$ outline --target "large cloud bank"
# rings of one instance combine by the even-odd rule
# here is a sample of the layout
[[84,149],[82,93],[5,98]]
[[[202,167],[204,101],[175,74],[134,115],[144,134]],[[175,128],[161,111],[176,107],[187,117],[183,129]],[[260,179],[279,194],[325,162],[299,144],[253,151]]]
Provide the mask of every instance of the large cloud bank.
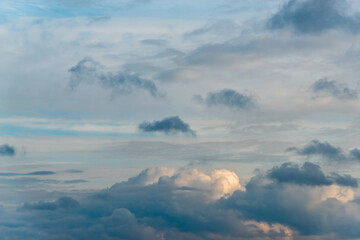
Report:
[[[0,219],[0,239],[160,239],[329,239],[355,239],[360,237],[359,201],[356,197],[357,185],[351,176],[338,174],[326,175],[319,166],[308,162],[301,166],[290,163],[275,167],[265,172],[258,172],[245,186],[241,185],[238,176],[233,172],[225,169],[215,170],[208,174],[195,170],[176,170],[162,167],[143,170],[139,175],[88,196],[64,196],[50,202],[24,203],[13,212],[3,210]],[[343,184],[341,177],[351,179],[353,184]]]

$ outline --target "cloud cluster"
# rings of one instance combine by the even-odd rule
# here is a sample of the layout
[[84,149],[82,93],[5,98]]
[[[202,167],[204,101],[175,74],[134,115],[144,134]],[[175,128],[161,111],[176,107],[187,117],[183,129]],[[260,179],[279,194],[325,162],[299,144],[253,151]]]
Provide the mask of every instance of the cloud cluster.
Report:
[[281,9],[270,18],[267,23],[268,28],[272,29],[293,28],[296,32],[304,34],[318,34],[328,30],[337,29],[341,29],[347,31],[356,33],[359,31],[360,17],[357,15],[350,15],[347,11],[349,7],[346,0],[290,0],[283,5]]
[[323,97],[324,96],[330,96],[339,99],[347,99],[351,100],[359,98],[358,97],[358,92],[355,90],[350,88],[344,84],[341,84],[335,81],[329,81],[328,79],[324,78],[318,80],[310,86],[310,90],[313,94],[313,98]]
[[68,70],[71,74],[70,85],[73,88],[77,87],[81,82],[85,82],[91,84],[97,81],[102,88],[111,90],[115,93],[129,93],[136,89],[142,89],[147,91],[154,97],[160,97],[164,94],[160,92],[154,82],[150,80],[144,79],[135,74],[127,72],[121,72],[115,73],[102,71],[102,66],[91,58],[90,57],[86,57],[79,62],[74,66]]
[[137,127],[143,132],[151,133],[152,132],[162,132],[167,134],[174,133],[179,133],[179,132],[192,135],[192,136],[196,136],[196,133],[190,128],[189,124],[188,124],[184,122],[177,116],[172,116],[174,117],[170,117],[164,118],[165,119],[159,121],[149,122],[146,121],[142,123]]
[[312,156],[320,156],[327,160],[335,162],[344,161],[360,161],[360,150],[356,148],[351,150],[347,153],[343,151],[340,147],[337,147],[332,145],[327,142],[321,142],[317,140],[312,140],[311,142],[306,145],[302,148],[292,147],[287,149],[287,151],[295,152],[298,155],[311,157]]
[[[312,183],[325,176],[319,167],[313,164],[308,163],[300,168],[295,165],[287,164],[271,169],[266,174],[258,173],[246,184],[245,188],[241,186],[238,176],[233,172],[223,169],[206,174],[196,170],[177,170],[165,168],[146,169],[138,175],[125,181],[86,197],[77,197],[63,196],[54,201],[48,202],[25,203],[15,212],[3,212],[0,218],[0,237],[11,239],[112,239],[186,239],[195,240],[208,239],[212,240],[223,239],[305,239],[310,236],[319,239],[354,239],[360,237],[358,213],[360,213],[360,207],[354,196],[354,191],[339,180],[317,184]],[[283,178],[284,171],[296,172]],[[333,179],[328,176],[325,180]],[[300,178],[306,178],[305,182]]]
[[305,162],[301,167],[296,164],[290,163],[284,163],[279,167],[275,167],[268,171],[267,174],[268,177],[276,180],[280,183],[292,183],[301,185],[320,186],[326,186],[336,184],[341,186],[358,187],[358,183],[357,180],[349,175],[341,175],[333,172],[330,176],[327,176],[323,173],[318,165],[309,162]]
[[2,145],[0,145],[0,156],[14,156],[15,154],[15,148],[6,144]]
[[195,100],[200,103],[205,103],[208,107],[215,106],[223,106],[231,108],[242,109],[250,109],[255,107],[256,106],[256,102],[254,97],[250,95],[237,92],[237,91],[230,89],[224,89],[217,92],[212,92],[208,93],[205,99],[199,95],[195,95]]

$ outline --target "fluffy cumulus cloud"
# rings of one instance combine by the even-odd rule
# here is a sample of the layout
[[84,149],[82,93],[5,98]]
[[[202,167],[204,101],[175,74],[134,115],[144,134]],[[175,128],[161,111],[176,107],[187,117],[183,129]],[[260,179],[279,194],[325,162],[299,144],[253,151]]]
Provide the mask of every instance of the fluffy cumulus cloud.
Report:
[[287,149],[287,151],[294,152],[299,155],[311,157],[312,156],[320,156],[327,160],[336,162],[343,161],[360,161],[360,150],[356,148],[351,150],[347,154],[342,148],[338,147],[332,145],[327,142],[321,142],[317,140],[312,140],[311,142],[306,145],[302,148],[292,147]]
[[255,97],[248,94],[240,93],[234,90],[230,89],[224,89],[217,92],[212,92],[208,93],[205,99],[199,95],[195,95],[195,100],[200,103],[205,103],[208,107],[215,106],[223,106],[231,108],[242,109],[250,109],[255,107],[256,105]]
[[70,86],[73,88],[77,87],[81,82],[91,84],[97,81],[101,87],[105,89],[110,89],[114,94],[130,93],[137,89],[142,89],[149,92],[153,97],[159,97],[164,95],[158,89],[156,85],[153,81],[142,78],[136,74],[124,71],[115,73],[102,71],[103,66],[88,56],[80,61],[74,66],[68,70],[71,75]]
[[[360,237],[359,224],[360,207],[353,190],[336,181],[314,184],[307,184],[319,175],[330,181],[331,177],[326,177],[318,166],[309,163],[301,168],[289,164],[275,167],[264,174],[260,172],[252,178],[244,187],[240,184],[238,176],[233,172],[225,169],[215,170],[207,174],[194,169],[180,170],[165,168],[157,168],[147,169],[126,181],[118,183],[109,188],[86,196],[78,197],[63,196],[54,201],[46,202],[25,203],[14,212],[4,211],[0,218],[0,237],[4,239],[152,239],[192,239],[196,240],[207,239],[275,239],[282,240],[315,238],[320,239],[354,239]],[[294,171],[293,180],[289,181],[289,177],[280,179],[278,171]],[[305,183],[300,178],[306,178]]]
[[341,84],[335,81],[331,81],[325,78],[321,79],[320,79],[314,83],[310,86],[310,90],[313,94],[313,98],[317,98],[326,96],[330,96],[339,99],[347,99],[351,100],[359,98],[358,97],[358,92],[355,90],[350,88],[344,84]]
[[359,32],[359,27],[360,19],[358,15],[352,15],[347,11],[349,7],[346,0],[290,0],[282,6],[280,10],[269,19],[267,25],[271,29],[278,29],[290,27],[299,33],[310,34],[318,34],[328,30],[337,29],[341,29],[352,32]]
[[172,116],[174,117],[169,117],[162,119],[164,120],[149,122],[145,121],[138,126],[139,130],[143,132],[149,133],[154,132],[162,132],[167,134],[174,133],[179,133],[179,132],[192,135],[192,136],[196,136],[196,132],[192,130],[188,124],[184,122],[177,116]]
[[0,156],[14,156],[15,154],[15,148],[6,144],[2,145],[0,145]]

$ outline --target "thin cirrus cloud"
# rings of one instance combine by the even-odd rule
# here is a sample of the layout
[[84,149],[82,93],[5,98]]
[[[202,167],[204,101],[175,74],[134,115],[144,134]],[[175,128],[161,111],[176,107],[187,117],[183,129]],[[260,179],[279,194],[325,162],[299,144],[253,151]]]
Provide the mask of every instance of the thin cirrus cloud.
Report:
[[205,104],[210,107],[213,106],[223,106],[231,108],[240,109],[251,109],[256,107],[256,101],[254,97],[254,96],[248,94],[240,93],[234,90],[230,89],[224,89],[216,92],[211,92],[207,94],[206,98],[201,97],[203,96],[197,95],[195,96],[195,100],[196,102]]
[[177,116],[171,116],[173,117],[168,117],[163,119],[159,121],[148,122],[146,121],[140,124],[138,127],[140,131],[147,133],[161,132],[167,134],[171,134],[180,133],[189,134],[193,136],[196,136],[196,132],[191,129],[189,125],[182,120]]
[[115,73],[102,71],[102,65],[91,58],[87,57],[80,61],[74,66],[68,70],[71,75],[70,83],[70,87],[74,88],[83,82],[90,84],[97,82],[102,88],[106,89],[110,89],[113,93],[117,94],[121,94],[130,93],[138,89],[142,89],[150,93],[154,97],[163,97],[163,93],[159,91],[156,85],[153,81],[142,78],[136,74],[131,73],[127,72],[119,72]]
[[310,86],[310,91],[312,92],[313,96],[314,99],[326,96],[330,96],[334,98],[341,99],[343,99],[354,100],[358,98],[358,94],[357,90],[353,89],[351,89],[345,84],[343,84],[323,78],[318,80]]
[[272,30],[277,29],[290,28],[294,29],[297,33],[306,34],[317,34],[334,29],[340,29],[355,33],[359,32],[360,17],[357,15],[352,15],[346,10],[350,7],[346,0],[290,0],[282,6],[267,22],[267,27]]
[[360,150],[356,148],[351,150],[347,153],[342,149],[338,147],[332,145],[327,142],[321,142],[317,140],[312,140],[311,142],[306,145],[302,148],[292,147],[289,148],[285,151],[294,152],[299,155],[311,157],[312,156],[320,156],[324,158],[326,160],[335,162],[350,161],[360,161]]
[[349,175],[341,175],[336,173],[332,173],[331,175],[327,176],[322,172],[320,166],[310,162],[306,162],[300,167],[299,165],[292,163],[284,163],[279,167],[275,167],[268,171],[267,174],[268,177],[276,180],[280,183],[290,183],[302,185],[319,186],[326,186],[331,185],[336,183],[341,186],[358,187],[358,183],[357,180]]
[[[311,236],[317,239],[328,239],[328,234],[337,239],[355,239],[360,237],[359,224],[359,202],[355,197],[352,186],[334,180],[331,184],[320,182],[316,179],[316,175],[325,176],[319,166],[308,163],[301,168],[291,165],[276,167],[269,171],[294,169],[298,171],[290,182],[289,177],[285,181],[271,175],[259,173],[252,177],[245,187],[241,185],[238,177],[234,172],[223,169],[206,174],[195,169],[177,170],[166,168],[155,168],[147,169],[126,181],[115,184],[110,188],[98,191],[87,196],[62,196],[54,201],[42,201],[22,204],[16,212],[3,212],[0,218],[0,238],[23,239],[30,235],[35,239],[58,239],[60,233],[62,238],[81,239],[186,239],[194,240],[237,239],[302,239],[302,237]],[[304,184],[296,174],[302,174],[306,179],[315,184]],[[11,226],[21,226],[15,232]]]
[[15,154],[15,148],[11,146],[7,145],[9,144],[3,144],[5,145],[0,145],[0,156],[14,156]]

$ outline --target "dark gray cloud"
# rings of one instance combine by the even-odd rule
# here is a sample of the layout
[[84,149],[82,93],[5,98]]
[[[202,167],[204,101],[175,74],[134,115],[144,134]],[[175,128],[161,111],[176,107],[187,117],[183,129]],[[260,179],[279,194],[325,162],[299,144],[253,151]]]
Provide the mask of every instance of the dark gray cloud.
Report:
[[6,144],[2,145],[0,145],[0,156],[14,156],[15,154],[15,148]]
[[299,155],[311,157],[312,156],[320,156],[327,160],[334,161],[360,161],[360,152],[357,148],[353,149],[348,153],[344,152],[340,147],[337,147],[332,145],[327,142],[321,142],[317,140],[312,140],[311,142],[306,145],[302,148],[292,147],[287,149],[286,151],[290,151],[294,152]]
[[174,117],[168,117],[163,119],[163,120],[151,122],[146,122],[141,123],[138,127],[142,132],[162,132],[167,134],[172,133],[176,133],[181,132],[186,134],[190,134],[196,137],[196,133],[190,128],[189,124],[188,124],[184,122],[177,116],[172,116]]
[[[116,184],[109,188],[81,198],[67,196],[61,197],[54,201],[44,201],[23,204],[15,213],[3,212],[0,216],[0,238],[9,239],[87,239],[91,240],[100,239],[187,239],[191,240],[250,239],[254,240],[267,239],[300,239],[308,237],[312,239],[355,239],[360,237],[359,222],[360,205],[344,192],[333,195],[334,187],[328,196],[322,187],[332,188],[322,183],[321,177],[315,179],[322,184],[309,184],[309,178],[314,179],[313,175],[318,175],[320,170],[308,162],[308,166],[298,167],[295,178],[299,179],[299,174],[306,179],[305,184],[286,184],[294,181],[281,181],[260,173],[251,178],[244,190],[238,190],[221,198],[209,198],[212,193],[216,193],[227,188],[234,178],[232,172],[222,171],[209,175],[194,171],[184,170],[177,172],[162,168],[148,169],[127,181]],[[353,178],[334,173],[325,178],[338,179],[336,183]],[[284,165],[273,169],[283,169],[294,168],[294,165]],[[212,178],[213,185],[208,185]]]
[[313,98],[316,98],[324,96],[331,96],[335,98],[342,99],[357,99],[358,97],[358,92],[355,90],[350,88],[344,84],[341,84],[335,81],[329,81],[328,79],[324,78],[320,79],[310,86],[310,90],[311,90],[313,94]]
[[358,183],[356,179],[351,177],[350,175],[341,175],[333,172],[330,176],[326,176],[321,170],[320,166],[309,162],[305,162],[301,167],[299,165],[292,163],[285,163],[278,167],[273,168],[267,172],[267,176],[272,179],[274,179],[280,183],[291,183],[295,184],[315,186],[330,185],[335,183],[342,186],[358,187]]
[[306,34],[318,34],[328,30],[337,29],[342,29],[351,32],[358,32],[359,30],[360,18],[358,14],[354,15],[350,15],[347,10],[350,8],[346,0],[290,0],[282,6],[280,10],[276,13],[268,20],[267,25],[268,29],[280,29],[289,27],[293,28],[296,32]]
[[243,94],[231,89],[223,89],[223,90],[216,92],[212,92],[208,93],[205,99],[198,95],[195,96],[195,100],[200,103],[205,103],[208,107],[215,106],[224,106],[232,108],[243,109],[250,109],[255,107],[256,106],[256,102],[254,97],[250,95]]
[[130,93],[136,89],[142,89],[148,91],[152,96],[157,97],[162,97],[163,95],[158,89],[154,82],[150,80],[144,79],[136,74],[128,72],[121,72],[115,73],[102,71],[103,67],[99,63],[88,57],[83,59],[73,67],[68,70],[71,75],[70,86],[73,88],[77,87],[81,82],[85,82],[89,84],[93,84],[94,82],[98,82],[101,87],[105,89],[110,89],[116,94]]

